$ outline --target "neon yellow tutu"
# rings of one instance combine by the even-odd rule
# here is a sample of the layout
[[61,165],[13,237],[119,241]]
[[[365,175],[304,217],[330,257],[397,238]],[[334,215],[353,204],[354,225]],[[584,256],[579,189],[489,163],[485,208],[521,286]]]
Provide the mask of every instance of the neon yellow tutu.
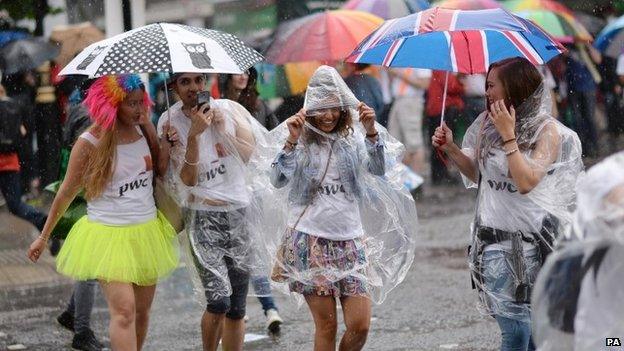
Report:
[[179,258],[179,251],[178,242],[175,231],[159,211],[157,217],[147,223],[125,226],[111,226],[89,221],[86,215],[76,222],[69,233],[57,257],[56,262],[58,272],[77,280],[99,279],[97,280],[132,283],[143,286],[152,285],[170,273],[178,266]]

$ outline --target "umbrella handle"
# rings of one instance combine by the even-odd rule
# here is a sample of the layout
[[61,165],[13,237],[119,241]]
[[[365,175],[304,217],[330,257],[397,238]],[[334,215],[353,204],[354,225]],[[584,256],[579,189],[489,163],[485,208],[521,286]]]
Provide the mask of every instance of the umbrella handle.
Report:
[[443,96],[442,107],[441,116],[440,125],[441,127],[444,121],[445,111],[447,92],[448,87],[449,71],[446,71],[445,80],[444,91]]
[[165,80],[165,92],[167,108],[167,121],[169,124],[170,127],[170,117],[171,119],[170,112],[170,102],[169,100],[167,83]]

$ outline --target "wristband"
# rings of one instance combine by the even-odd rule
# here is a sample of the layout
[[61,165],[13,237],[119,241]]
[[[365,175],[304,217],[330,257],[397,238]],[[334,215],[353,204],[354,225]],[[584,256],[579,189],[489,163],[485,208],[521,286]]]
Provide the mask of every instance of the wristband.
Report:
[[514,149],[509,151],[504,154],[507,156],[509,156],[518,151],[520,151],[516,148]]
[[376,132],[372,134],[368,134],[367,132],[366,137],[371,138],[377,137],[379,134],[380,133]]
[[505,145],[511,142],[516,141],[516,140],[515,136],[514,138],[509,139],[505,141],[503,141],[503,145]]
[[184,163],[185,163],[191,166],[197,166],[200,162],[198,161],[194,163],[192,163],[186,160],[185,156],[184,159]]

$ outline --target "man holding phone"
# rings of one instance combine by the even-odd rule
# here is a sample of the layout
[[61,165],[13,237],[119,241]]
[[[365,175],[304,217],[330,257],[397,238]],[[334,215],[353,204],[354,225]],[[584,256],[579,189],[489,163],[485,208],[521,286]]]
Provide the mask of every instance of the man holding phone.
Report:
[[246,299],[251,271],[254,266],[247,215],[251,199],[245,179],[246,165],[255,147],[255,141],[251,122],[253,118],[241,105],[226,99],[212,100],[205,90],[206,76],[200,73],[177,73],[170,78],[169,86],[181,99],[160,117],[158,125],[163,163],[169,170],[171,191],[180,201],[185,213],[185,225],[189,240],[195,268],[202,283],[206,299],[206,307],[201,323],[204,350],[216,350],[221,339],[225,350],[242,350],[245,326],[244,322]]

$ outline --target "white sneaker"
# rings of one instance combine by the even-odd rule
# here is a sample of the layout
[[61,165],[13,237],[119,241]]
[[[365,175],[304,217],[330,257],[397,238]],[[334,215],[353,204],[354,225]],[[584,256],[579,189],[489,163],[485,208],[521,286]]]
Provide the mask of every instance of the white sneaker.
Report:
[[283,322],[282,318],[279,315],[277,310],[273,309],[270,309],[266,311],[266,316],[267,320],[266,322],[266,326],[269,332],[274,333],[276,333],[280,331],[280,327]]

